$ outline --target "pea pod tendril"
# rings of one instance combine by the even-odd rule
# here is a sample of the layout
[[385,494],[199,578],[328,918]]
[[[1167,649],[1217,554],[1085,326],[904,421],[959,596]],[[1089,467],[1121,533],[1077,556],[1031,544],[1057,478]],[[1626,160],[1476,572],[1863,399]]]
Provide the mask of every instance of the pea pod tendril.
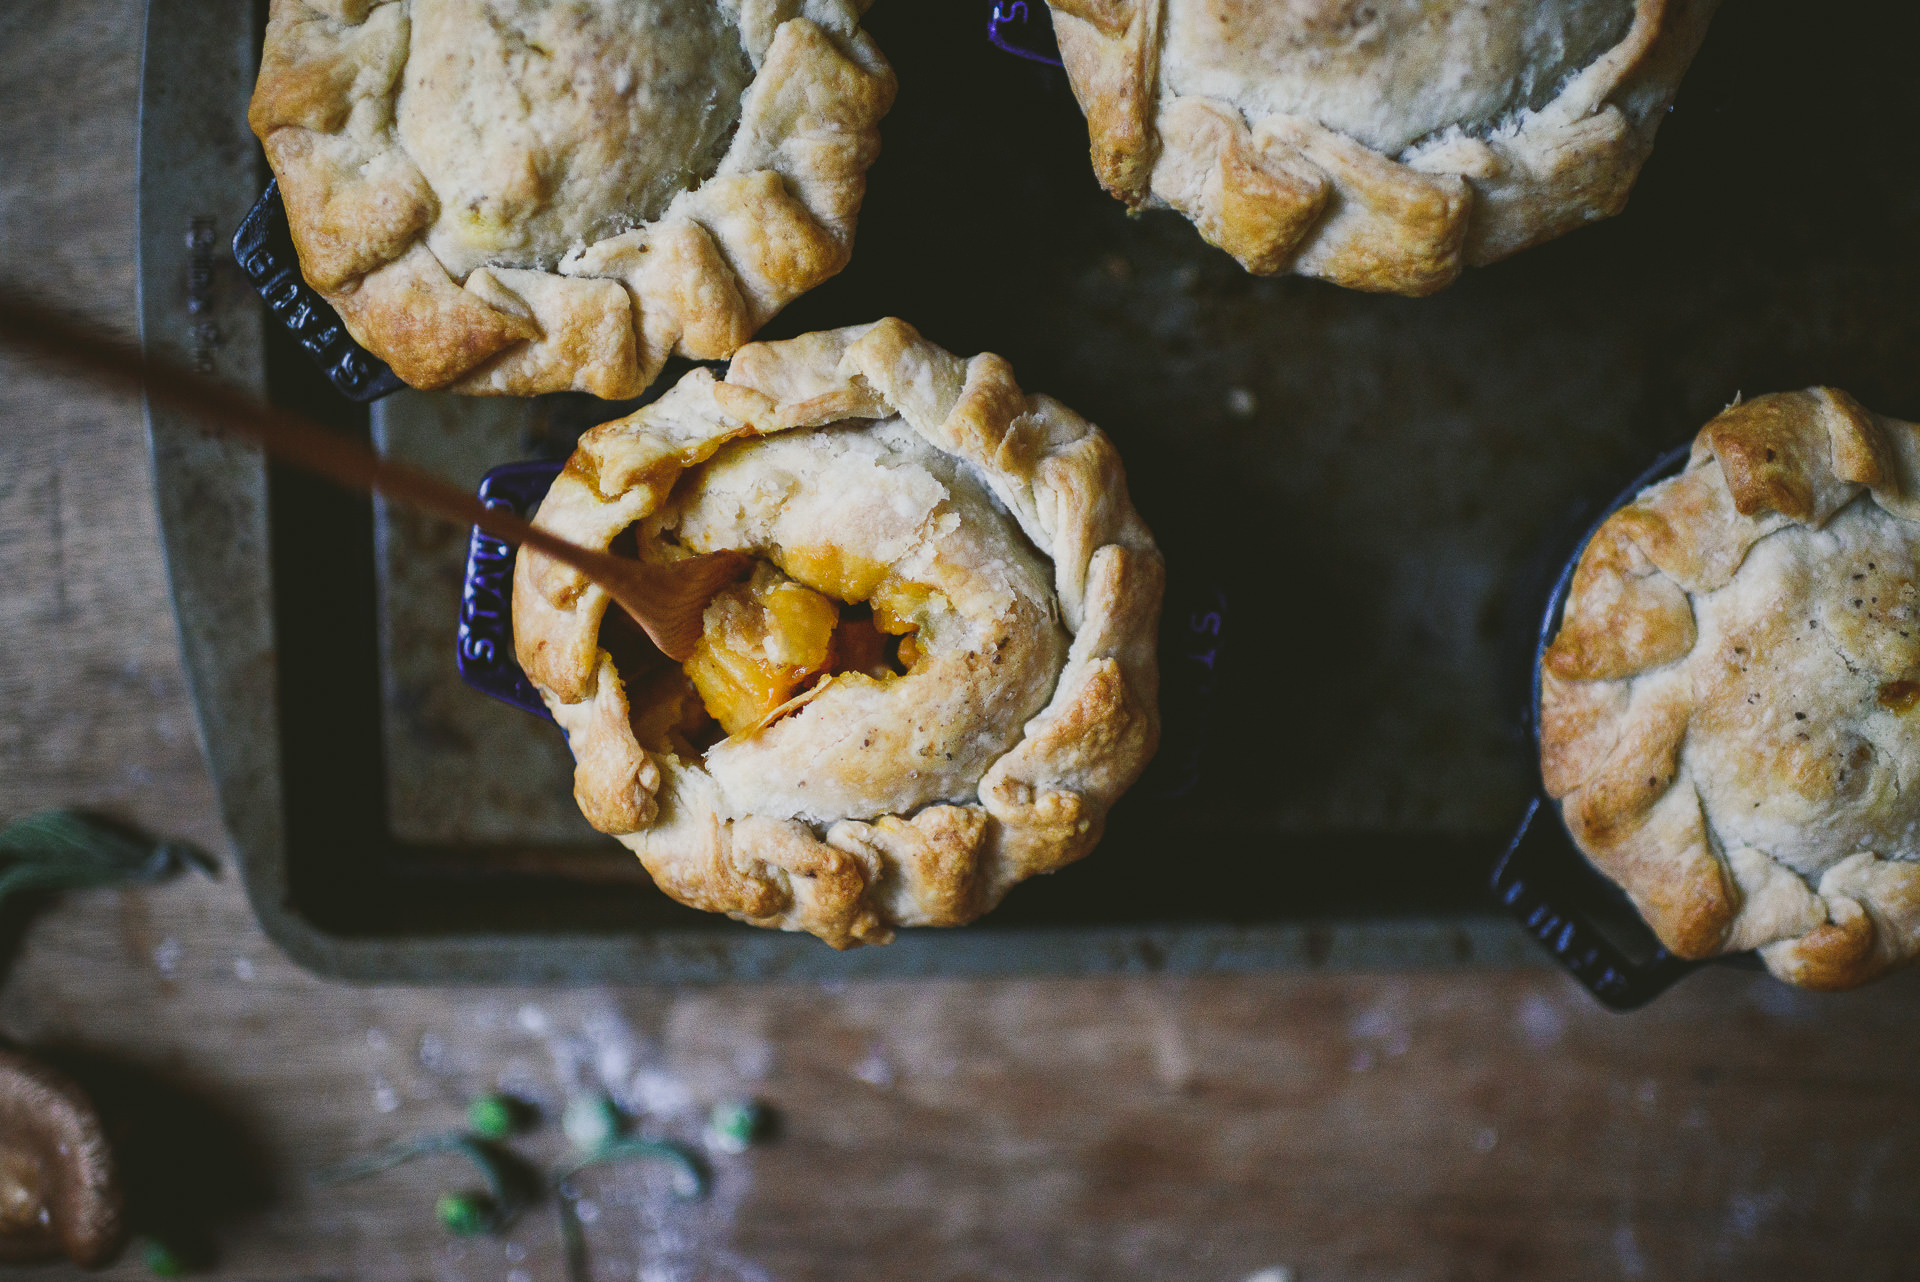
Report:
[[636,1160],[657,1160],[667,1162],[675,1168],[675,1191],[680,1197],[690,1199],[703,1196],[709,1187],[703,1164],[687,1149],[671,1141],[624,1138],[609,1141],[592,1152],[558,1169],[553,1178],[553,1185],[557,1190],[579,1172],[595,1165]]
[[[463,1216],[458,1232],[487,1231],[496,1232],[506,1227],[519,1212],[524,1200],[518,1193],[509,1158],[484,1139],[457,1132],[426,1135],[395,1143],[376,1153],[321,1170],[314,1177],[317,1184],[334,1185],[354,1181],[398,1167],[417,1158],[440,1153],[457,1153],[467,1158],[480,1171],[487,1184],[487,1200],[482,1212],[485,1222],[476,1222],[470,1213]],[[451,1224],[448,1213],[443,1209],[441,1218]]]

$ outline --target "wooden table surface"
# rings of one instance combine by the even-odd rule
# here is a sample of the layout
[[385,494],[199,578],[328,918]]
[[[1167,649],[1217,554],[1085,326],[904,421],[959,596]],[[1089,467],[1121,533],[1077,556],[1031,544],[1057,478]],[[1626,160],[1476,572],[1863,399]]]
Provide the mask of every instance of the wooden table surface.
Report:
[[[144,890],[70,895],[37,917],[4,955],[0,1037],[70,1064],[137,1125],[129,1154],[150,1202],[207,1231],[220,1277],[541,1280],[564,1276],[553,1214],[532,1213],[506,1239],[452,1240],[432,1222],[435,1195],[473,1182],[453,1159],[436,1159],[346,1188],[316,1188],[311,1170],[404,1136],[457,1124],[470,1093],[503,1085],[552,1106],[581,1089],[610,1089],[650,1130],[696,1143],[711,1102],[751,1095],[778,1110],[778,1137],[737,1157],[714,1155],[712,1195],[680,1202],[663,1171],[635,1166],[584,1179],[590,1265],[600,1279],[1194,1279],[1871,1279],[1919,1276],[1920,988],[1910,975],[1846,997],[1812,997],[1734,970],[1700,974],[1643,1014],[1610,1016],[1549,970],[643,990],[368,990],[321,983],[286,962],[260,934],[232,874]],[[225,852],[168,616],[139,411],[0,358],[0,818],[54,805],[84,805]],[[10,0],[0,7],[0,273],[126,331],[134,325],[134,137],[140,10],[135,0]],[[543,1161],[560,1145],[550,1124],[521,1145]],[[145,1276],[136,1250],[110,1276]]]

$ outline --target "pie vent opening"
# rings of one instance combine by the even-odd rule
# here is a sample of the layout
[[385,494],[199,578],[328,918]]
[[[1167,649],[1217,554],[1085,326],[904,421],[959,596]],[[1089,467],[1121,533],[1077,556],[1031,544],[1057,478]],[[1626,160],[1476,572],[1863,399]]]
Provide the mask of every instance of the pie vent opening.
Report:
[[[624,682],[635,738],[646,749],[696,759],[725,738],[748,735],[796,712],[834,680],[892,681],[909,674],[924,655],[918,618],[934,593],[919,585],[881,578],[861,596],[833,594],[850,586],[843,580],[810,576],[811,583],[786,572],[809,559],[775,554],[787,569],[772,559],[756,559],[746,577],[720,590],[705,609],[702,635],[693,656],[678,665],[659,650],[621,609],[608,608],[598,636]],[[635,555],[631,529],[613,542],[615,555]]]

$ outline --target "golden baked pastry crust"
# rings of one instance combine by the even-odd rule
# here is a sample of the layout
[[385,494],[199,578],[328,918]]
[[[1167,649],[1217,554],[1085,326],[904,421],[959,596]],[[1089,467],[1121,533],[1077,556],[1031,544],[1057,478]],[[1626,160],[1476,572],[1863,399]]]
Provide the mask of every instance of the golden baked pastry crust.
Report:
[[1757,948],[1774,974],[1811,989],[1858,985],[1920,954],[1920,537],[1920,427],[1868,412],[1841,391],[1814,389],[1739,402],[1701,429],[1684,473],[1651,487],[1600,526],[1577,565],[1561,627],[1542,662],[1541,761],[1543,778],[1579,848],[1625,890],[1670,951],[1690,959]]
[[[1384,0],[1049,0],[1066,69],[1089,124],[1094,169],[1105,188],[1132,208],[1176,208],[1252,273],[1296,272],[1357,289],[1423,296],[1450,285],[1465,265],[1483,265],[1620,210],[1718,0],[1616,0],[1618,23],[1601,22],[1606,5],[1588,0],[1508,8],[1514,16],[1483,22],[1484,7]],[[1565,67],[1556,61],[1570,43],[1592,55]]]
[[844,267],[895,77],[859,21],[868,0],[613,0],[552,6],[507,0],[272,0],[261,69],[248,117],[278,178],[304,275],[337,309],[351,334],[412,386],[507,396],[580,389],[608,399],[639,395],[673,352],[695,359],[724,359],[787,303]]
[[[919,655],[905,674],[884,682],[849,674],[826,680],[750,730],[700,753],[671,737],[679,670],[621,671],[602,642],[608,597],[576,573],[530,552],[519,557],[514,584],[516,654],[576,753],[576,796],[589,820],[636,852],[662,890],[685,903],[759,925],[811,932],[838,948],[889,941],[896,925],[961,925],[993,907],[1016,882],[1078,860],[1099,840],[1108,808],[1143,769],[1158,742],[1156,632],[1164,575],[1160,554],[1129,500],[1119,458],[1105,435],[1050,397],[1024,394],[999,356],[957,358],[893,320],[740,349],[722,381],[696,369],[653,405],[587,433],[542,506],[536,524],[598,549],[632,528],[638,555],[668,557],[733,548],[773,563],[810,588],[914,618]],[[709,635],[725,614],[718,601],[707,613]]]

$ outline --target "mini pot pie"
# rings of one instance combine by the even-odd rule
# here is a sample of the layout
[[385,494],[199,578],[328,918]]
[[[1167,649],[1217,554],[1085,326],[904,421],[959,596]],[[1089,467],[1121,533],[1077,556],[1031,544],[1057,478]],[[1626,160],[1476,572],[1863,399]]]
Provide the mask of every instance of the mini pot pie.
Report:
[[1066,69],[1089,123],[1094,168],[1105,188],[1133,208],[1175,208],[1252,273],[1298,272],[1357,289],[1419,295],[1442,289],[1468,264],[1485,264],[1620,210],[1718,0],[1558,0],[1500,4],[1465,0],[1049,0]]
[[1920,427],[1867,412],[1841,391],[1816,389],[1739,402],[1700,431],[1683,474],[1652,486],[1600,526],[1577,565],[1561,626],[1542,661],[1541,761],[1544,780],[1576,842],[1598,868],[1622,886],[1669,950],[1689,959],[1756,948],[1776,976],[1810,988],[1839,989],[1869,980],[1920,952],[1920,454]]
[[1105,435],[1050,397],[1024,395],[999,356],[953,357],[896,319],[740,349],[722,381],[697,368],[654,404],[586,433],[540,509],[535,523],[581,544],[660,561],[731,550],[750,558],[750,572],[711,600],[694,656],[678,666],[644,641],[599,587],[543,556],[523,551],[515,571],[513,613],[518,660],[566,733],[577,762],[575,796],[588,820],[635,851],[661,889],[686,904],[764,926],[809,931],[838,948],[889,941],[895,926],[964,924],[993,907],[1014,883],[1081,858],[1099,840],[1108,808],[1144,767],[1158,740],[1156,630],[1164,576],[1160,554],[1129,500],[1120,461]]
[[833,275],[848,261],[867,168],[878,153],[878,125],[896,90],[892,71],[861,25],[862,0],[273,0],[249,121],[278,179],[304,276],[337,309],[349,332],[414,387],[517,396],[574,389],[613,399],[639,395],[672,352],[696,359],[726,358],[790,300]]

